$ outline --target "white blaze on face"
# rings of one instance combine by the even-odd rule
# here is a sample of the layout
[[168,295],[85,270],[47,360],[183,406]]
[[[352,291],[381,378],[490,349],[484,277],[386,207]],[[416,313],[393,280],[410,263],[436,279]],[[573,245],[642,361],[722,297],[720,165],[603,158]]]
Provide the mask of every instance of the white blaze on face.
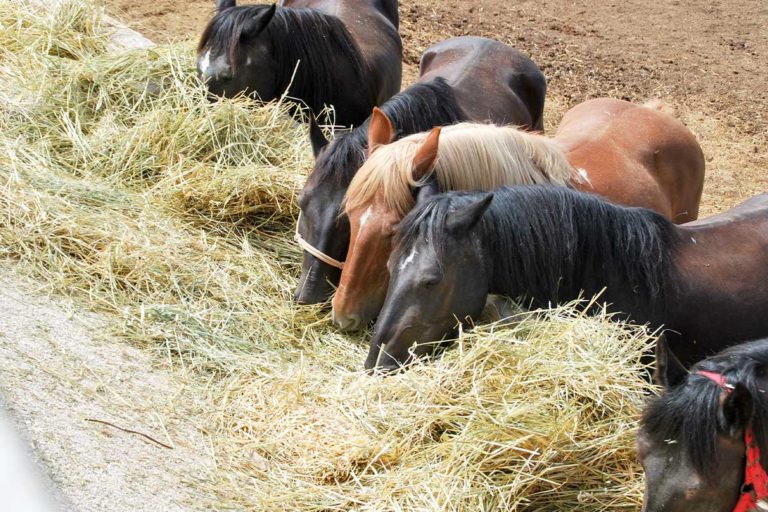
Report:
[[579,175],[580,178],[585,182],[591,185],[591,181],[590,180],[586,169],[582,168],[578,168],[577,171]]
[[373,213],[372,209],[373,208],[369,206],[365,211],[361,217],[360,220],[360,230],[362,230],[364,226],[371,217]]
[[399,270],[402,271],[410,264],[412,263],[415,258],[416,255],[418,254],[415,248],[414,248],[408,257],[405,258],[402,262],[399,267]]
[[210,66],[210,48],[199,61],[199,69],[201,73],[203,78],[207,78],[207,72]]

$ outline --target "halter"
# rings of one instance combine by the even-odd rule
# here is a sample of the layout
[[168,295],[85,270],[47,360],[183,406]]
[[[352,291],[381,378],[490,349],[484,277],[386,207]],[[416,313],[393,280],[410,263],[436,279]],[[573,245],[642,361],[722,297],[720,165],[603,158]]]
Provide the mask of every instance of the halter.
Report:
[[[754,432],[751,425],[745,430],[744,439],[746,450],[746,460],[744,481],[741,488],[741,495],[733,512],[759,512],[768,511],[768,476],[760,463],[760,451],[754,436]],[[733,385],[728,384],[724,376],[715,372],[697,371],[696,373],[705,377],[718,384],[727,394],[733,390]]]
[[342,270],[344,265],[344,263],[327,255],[310,244],[302,237],[299,231],[299,227],[301,216],[301,212],[300,210],[296,223],[294,239],[301,248],[322,262],[335,268]]

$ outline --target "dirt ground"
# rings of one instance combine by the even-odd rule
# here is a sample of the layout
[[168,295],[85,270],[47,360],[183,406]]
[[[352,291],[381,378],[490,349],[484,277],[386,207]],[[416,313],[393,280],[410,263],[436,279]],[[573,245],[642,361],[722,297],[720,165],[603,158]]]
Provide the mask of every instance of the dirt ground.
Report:
[[[418,0],[400,2],[401,26],[405,50],[405,87],[416,78],[419,55],[430,45],[448,37],[460,35],[481,35],[502,40],[528,53],[539,64],[549,81],[547,128],[552,131],[567,108],[590,97],[609,96],[638,101],[660,97],[674,106],[680,118],[697,134],[707,158],[707,177],[701,212],[703,216],[724,210],[745,198],[768,189],[768,49],[768,3],[762,0],[688,0],[656,1],[632,0],[597,2],[582,0],[544,0],[515,2],[483,0]],[[214,0],[179,2],[172,0],[105,0],[109,11],[157,42],[197,37],[214,10]]]

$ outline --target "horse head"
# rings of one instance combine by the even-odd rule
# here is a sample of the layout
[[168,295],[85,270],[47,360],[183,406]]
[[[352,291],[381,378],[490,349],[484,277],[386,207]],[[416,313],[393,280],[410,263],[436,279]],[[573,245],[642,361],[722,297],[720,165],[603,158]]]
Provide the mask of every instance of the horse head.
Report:
[[297,226],[296,238],[305,250],[302,263],[302,269],[294,299],[301,304],[314,304],[324,302],[332,296],[341,274],[342,261],[346,253],[349,242],[349,223],[342,211],[341,206],[346,189],[346,177],[356,171],[356,163],[353,158],[339,158],[345,156],[343,135],[332,142],[328,141],[319,126],[314,116],[310,113],[309,131],[311,144],[315,159],[315,164],[299,196],[298,201],[301,213]]
[[452,193],[425,200],[409,213],[398,229],[395,249],[388,263],[390,279],[385,301],[376,325],[365,365],[366,369],[394,370],[408,363],[414,358],[434,351],[444,338],[455,334],[458,323],[475,319],[480,315],[487,299],[490,277],[488,256],[479,239],[473,235],[481,219],[493,200],[493,193],[488,193],[468,201],[465,197],[455,205],[452,200],[460,196]]
[[[350,225],[350,240],[347,258],[338,289],[333,301],[333,318],[338,327],[345,330],[353,330],[364,327],[375,319],[382,306],[387,289],[388,279],[386,264],[390,254],[395,229],[404,214],[392,206],[391,195],[408,196],[400,198],[412,202],[412,191],[407,185],[399,187],[377,186],[375,190],[366,186],[366,178],[381,173],[391,174],[392,180],[400,180],[402,185],[402,178],[396,175],[400,170],[389,165],[389,158],[383,158],[381,162],[377,157],[377,148],[388,143],[394,138],[392,127],[383,112],[372,118],[369,130],[369,150],[372,156],[354,179],[347,196],[346,211]],[[435,128],[419,146],[408,169],[412,175],[409,180],[420,179],[432,170],[436,162],[440,128]],[[358,188],[369,189],[361,194],[356,193]],[[361,198],[351,200],[352,196]]]
[[280,95],[273,70],[275,66],[270,38],[266,37],[267,28],[277,12],[277,4],[263,5],[235,6],[235,0],[218,0],[217,5],[217,13],[204,30],[197,48],[197,62],[198,76],[206,85],[210,93],[215,96],[233,97],[244,93],[268,100]]
[[740,382],[746,375],[737,369],[695,369],[700,367],[709,368],[713,365],[698,365],[690,375],[670,352],[663,338],[657,343],[656,356],[657,366],[655,376],[656,381],[665,387],[663,395],[651,402],[645,412],[637,440],[638,456],[645,471],[646,487],[643,512],[679,512],[695,510],[699,512],[730,512],[734,510],[754,510],[747,507],[735,508],[739,502],[759,498],[742,492],[743,484],[750,483],[755,489],[743,489],[755,492],[760,482],[748,482],[751,471],[760,470],[759,455],[755,464],[748,463],[750,440],[744,440],[752,434],[754,412],[756,401],[750,385]]

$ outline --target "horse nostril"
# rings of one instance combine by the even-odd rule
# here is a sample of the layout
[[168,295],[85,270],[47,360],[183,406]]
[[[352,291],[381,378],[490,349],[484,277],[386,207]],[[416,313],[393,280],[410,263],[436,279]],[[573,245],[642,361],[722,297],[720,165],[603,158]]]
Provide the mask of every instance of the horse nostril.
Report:
[[361,318],[357,315],[343,315],[339,316],[334,312],[332,312],[332,319],[334,323],[340,330],[345,331],[354,331],[358,329],[361,323]]

